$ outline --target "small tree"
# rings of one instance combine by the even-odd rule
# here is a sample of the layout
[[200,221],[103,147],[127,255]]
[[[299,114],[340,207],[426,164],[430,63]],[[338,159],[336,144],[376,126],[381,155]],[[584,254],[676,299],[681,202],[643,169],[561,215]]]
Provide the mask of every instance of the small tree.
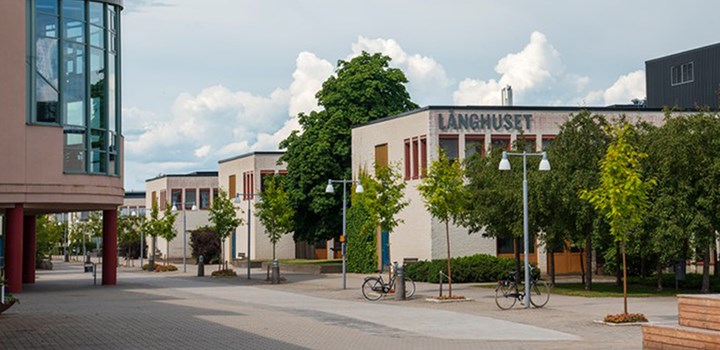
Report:
[[432,216],[445,223],[446,231],[448,282],[448,292],[450,297],[452,297],[452,285],[451,252],[449,229],[449,223],[452,221],[454,225],[461,220],[462,213],[464,209],[464,197],[463,193],[464,185],[464,172],[461,164],[458,160],[451,161],[447,159],[443,151],[441,149],[439,158],[432,163],[426,177],[422,181],[418,188],[425,202],[425,206]]
[[177,232],[174,227],[175,221],[177,217],[177,213],[172,210],[172,206],[168,202],[164,211],[163,218],[159,222],[158,229],[160,230],[158,235],[166,240],[166,252],[165,265],[168,265],[168,261],[170,257],[169,243],[177,236]]
[[375,175],[377,186],[377,198],[376,202],[377,216],[381,230],[391,233],[393,229],[403,222],[401,219],[396,219],[396,215],[410,203],[404,199],[404,190],[407,184],[402,180],[398,164],[391,166],[376,166],[375,171]]
[[232,201],[224,190],[220,189],[217,198],[216,196],[209,210],[209,219],[213,224],[215,231],[221,239],[221,265],[225,258],[223,246],[226,239],[235,228],[243,223],[242,219],[238,218],[236,215],[236,209],[234,206]]
[[151,242],[151,253],[149,256],[148,271],[153,271],[156,257],[156,239],[159,235],[162,230],[162,220],[159,216],[159,210],[158,206],[155,201],[152,205],[150,216],[143,224],[141,229],[148,235],[152,237]]
[[276,244],[284,235],[293,231],[294,219],[295,212],[290,203],[288,195],[285,190],[283,178],[278,174],[265,181],[264,188],[260,196],[261,201],[255,203],[256,214],[265,228],[268,237],[273,246],[273,260],[276,260]]
[[640,167],[640,160],[648,155],[639,151],[630,141],[635,130],[631,123],[622,122],[617,126],[611,129],[612,140],[606,152],[605,158],[600,162],[601,172],[600,185],[594,190],[580,190],[580,198],[587,200],[599,211],[605,215],[610,225],[610,231],[615,240],[621,244],[623,268],[624,313],[627,314],[627,284],[626,245],[629,231],[641,223],[645,211],[649,205],[648,193],[656,183],[655,179],[644,180]]

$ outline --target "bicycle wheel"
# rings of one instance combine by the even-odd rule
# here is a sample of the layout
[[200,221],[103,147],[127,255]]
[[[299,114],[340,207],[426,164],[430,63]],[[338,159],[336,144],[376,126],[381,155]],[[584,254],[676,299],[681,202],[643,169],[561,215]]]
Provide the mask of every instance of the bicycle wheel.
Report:
[[384,295],[383,288],[383,283],[377,278],[374,277],[366,279],[362,286],[362,291],[363,295],[367,300],[372,301],[376,301],[380,299]]
[[500,281],[497,286],[495,290],[495,302],[498,307],[503,310],[507,310],[513,307],[517,299],[517,294],[518,296],[516,285],[507,281]]
[[550,294],[550,287],[548,283],[544,281],[537,281],[532,284],[531,291],[530,300],[531,304],[537,308],[541,308],[547,304],[549,300]]
[[411,279],[406,277],[405,280],[405,297],[407,298],[411,298],[415,293],[415,289],[416,289],[414,281]]

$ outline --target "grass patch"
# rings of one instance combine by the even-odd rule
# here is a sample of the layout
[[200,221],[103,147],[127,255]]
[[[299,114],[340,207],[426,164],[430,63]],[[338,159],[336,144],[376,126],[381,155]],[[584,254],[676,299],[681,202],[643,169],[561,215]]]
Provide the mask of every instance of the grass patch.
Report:
[[[623,297],[623,290],[622,286],[617,286],[613,283],[593,283],[591,291],[585,291],[583,283],[558,283],[552,288],[551,293],[561,295],[589,297]],[[661,291],[657,291],[656,287],[652,286],[633,284],[628,284],[628,296],[633,297],[646,297],[669,296],[674,296],[678,294],[695,294],[700,292],[697,290],[680,289],[676,291],[674,288],[665,288]]]

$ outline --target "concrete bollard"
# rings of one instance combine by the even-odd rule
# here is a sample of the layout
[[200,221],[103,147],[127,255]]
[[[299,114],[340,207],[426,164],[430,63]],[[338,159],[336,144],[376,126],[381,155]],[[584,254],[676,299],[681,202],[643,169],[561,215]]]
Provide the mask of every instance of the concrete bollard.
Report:
[[405,291],[405,285],[404,266],[398,266],[397,269],[396,274],[397,272],[396,280],[395,284],[396,284],[395,288],[396,300],[406,300]]
[[204,277],[204,257],[201,255],[200,255],[198,260],[197,271],[197,276],[200,277]]
[[279,284],[280,282],[280,268],[278,260],[273,260],[272,265],[272,284]]

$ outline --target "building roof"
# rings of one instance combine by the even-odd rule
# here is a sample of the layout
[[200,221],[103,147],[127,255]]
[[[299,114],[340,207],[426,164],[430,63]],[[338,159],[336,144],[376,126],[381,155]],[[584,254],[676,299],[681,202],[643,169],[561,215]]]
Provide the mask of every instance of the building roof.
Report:
[[145,198],[146,194],[146,192],[144,191],[131,191],[129,192],[125,192],[125,197],[126,199],[137,198]]
[[479,106],[447,106],[440,105],[436,106],[427,106],[388,117],[378,119],[362,124],[354,126],[353,129],[407,116],[423,111],[440,110],[471,110],[475,111],[480,110],[495,111],[499,110],[510,111],[545,111],[576,112],[582,110],[587,110],[593,112],[660,112],[664,110],[660,108],[647,108],[640,105],[617,105],[602,107],[581,107],[559,106],[489,106],[485,105]]
[[150,179],[147,179],[146,182],[148,182],[167,177],[217,177],[219,172],[215,171],[196,171],[191,173],[183,174],[162,174]]
[[707,50],[718,49],[720,48],[720,43],[716,43],[714,44],[708,45],[676,53],[648,60],[645,62],[646,64],[673,58],[677,56],[691,54]]
[[217,161],[220,164],[252,156],[261,155],[281,155],[285,153],[285,151],[281,151],[277,150],[279,151],[256,151],[229,158]]

